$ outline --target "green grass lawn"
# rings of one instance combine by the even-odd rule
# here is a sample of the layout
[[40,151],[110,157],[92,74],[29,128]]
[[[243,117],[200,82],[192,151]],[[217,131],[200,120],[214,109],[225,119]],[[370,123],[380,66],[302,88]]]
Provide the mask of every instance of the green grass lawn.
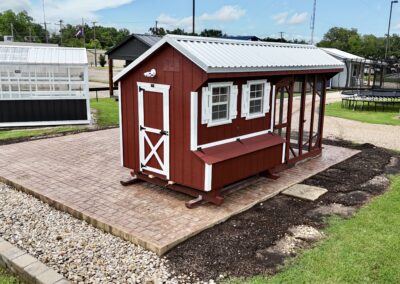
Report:
[[[84,126],[67,126],[65,127],[56,127],[34,128],[21,129],[9,130],[0,130],[0,140],[14,140],[26,138],[35,137],[46,136],[55,134],[86,131],[88,128]],[[91,107],[96,110],[97,124],[98,127],[101,128],[113,126],[118,126],[119,120],[118,102],[113,99],[109,98],[101,98],[98,102],[94,99],[91,100]]]
[[85,129],[86,128],[72,127],[52,127],[50,128],[25,129],[7,130],[0,130],[0,140],[11,140],[18,139],[35,137],[42,136],[46,136],[55,134],[73,132],[80,131],[84,131]]
[[118,102],[111,98],[100,98],[97,103],[96,99],[91,99],[91,107],[96,110],[97,123],[99,127],[101,127],[118,126],[119,122],[119,115]]
[[325,231],[328,238],[317,245],[312,249],[306,250],[298,257],[290,262],[283,271],[271,277],[265,276],[260,276],[244,280],[231,280],[227,282],[236,283],[250,283],[254,284],[263,283],[400,283],[400,179],[400,175],[392,179],[391,189],[384,195],[375,199],[367,206],[361,209],[353,218],[346,220],[336,218],[330,219],[330,225]]
[[0,284],[16,284],[23,283],[15,277],[11,276],[1,267],[0,268]]
[[353,120],[362,122],[378,124],[395,125],[400,125],[400,119],[398,118],[400,114],[398,111],[384,111],[386,112],[378,111],[368,111],[354,110],[347,108],[341,106],[341,102],[336,102],[331,104],[326,105],[326,115],[331,116]]

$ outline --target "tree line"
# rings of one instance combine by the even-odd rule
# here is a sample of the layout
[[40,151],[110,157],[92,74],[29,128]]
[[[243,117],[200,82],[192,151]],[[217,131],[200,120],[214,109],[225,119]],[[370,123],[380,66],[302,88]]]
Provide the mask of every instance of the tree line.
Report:
[[[42,25],[34,22],[33,18],[25,11],[16,13],[11,10],[8,10],[0,13],[0,41],[3,41],[3,36],[10,35],[14,35],[14,41],[19,42],[29,42],[44,43],[46,42],[71,47],[82,47],[104,49],[108,49],[120,42],[131,33],[127,29],[117,29],[113,27],[95,26],[97,27],[89,26],[86,22],[83,26],[81,25],[62,24],[58,32],[54,31],[52,32],[46,31]],[[76,36],[80,29],[84,32],[78,36]],[[96,41],[94,38],[94,33],[96,33]],[[52,26],[57,23],[51,23]]]
[[[17,13],[10,10],[0,13],[0,40],[3,40],[3,36],[13,34],[15,41],[35,42],[42,43],[47,42],[73,47],[82,47],[104,49],[109,49],[120,42],[130,34],[129,30],[124,28],[118,29],[111,27],[98,26],[94,27],[87,24],[81,25],[61,24],[59,32],[47,32],[41,24],[35,23],[32,17],[25,11]],[[355,29],[349,29],[338,27],[332,27],[324,36],[317,46],[335,48],[370,59],[383,59],[385,56],[385,50],[386,38],[377,36],[370,34],[362,35]],[[162,36],[166,34],[193,35],[193,34],[182,29],[178,28],[171,30],[165,29],[162,27],[150,27],[149,32],[150,34]],[[400,36],[396,34],[390,36],[390,48],[389,57],[396,59],[400,59]],[[208,37],[227,37],[227,34],[220,30],[216,29],[205,29],[194,35]],[[288,40],[284,38],[275,38],[268,37],[260,39],[263,41],[297,43],[306,44],[305,40]],[[78,33],[81,28],[83,31],[83,35]],[[94,32],[97,36],[94,40]]]
[[[349,29],[338,27],[333,27],[326,33],[321,41],[316,46],[323,47],[336,48],[362,57],[370,59],[380,60],[385,58],[386,37],[380,37],[370,34],[362,35],[355,29]],[[388,53],[388,57],[394,59],[400,59],[400,36],[396,34],[390,35],[390,49]]]

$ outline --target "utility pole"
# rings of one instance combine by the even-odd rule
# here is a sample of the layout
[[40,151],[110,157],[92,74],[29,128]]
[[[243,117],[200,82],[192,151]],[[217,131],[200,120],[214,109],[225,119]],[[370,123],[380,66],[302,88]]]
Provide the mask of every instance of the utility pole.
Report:
[[398,3],[398,1],[396,0],[392,0],[391,2],[390,9],[390,13],[388,27],[387,37],[386,44],[385,54],[385,58],[386,60],[388,56],[390,51],[390,30],[391,22],[392,12],[392,8],[394,3]]
[[283,34],[286,32],[279,32],[280,36],[281,42],[283,42]]
[[10,23],[11,33],[11,35],[14,41],[14,32],[13,23]]
[[59,30],[60,34],[60,46],[62,46],[62,37],[63,39],[62,28],[63,20],[60,19],[59,22],[59,26],[60,26]]
[[96,36],[96,28],[95,24],[98,22],[93,21],[92,24],[93,22],[94,36],[95,52],[95,67],[97,67],[97,51]]
[[45,0],[42,0],[43,15],[44,23],[43,21],[45,31],[45,35],[46,43],[48,43],[49,37],[48,39],[47,25],[45,13]]
[[195,0],[193,0],[192,11],[192,34],[195,35]]
[[314,36],[315,24],[316,8],[316,0],[314,0],[313,12],[311,20],[310,29],[311,27],[311,38],[310,42],[312,46],[314,43]]
[[82,26],[81,26],[83,38],[84,48],[86,48],[86,37],[84,27],[84,20],[82,17]]

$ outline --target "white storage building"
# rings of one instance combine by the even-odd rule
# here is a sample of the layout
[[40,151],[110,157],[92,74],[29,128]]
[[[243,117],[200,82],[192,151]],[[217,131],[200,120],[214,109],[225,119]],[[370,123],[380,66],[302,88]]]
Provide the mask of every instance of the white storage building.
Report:
[[333,77],[330,81],[330,87],[335,88],[358,88],[363,87],[364,83],[364,70],[366,59],[362,57],[334,48],[320,48],[328,54],[343,62],[345,66],[344,70]]
[[88,80],[88,66],[85,48],[75,48],[40,46],[20,46],[0,45],[0,127],[39,126],[51,125],[84,124],[90,123],[90,106]]

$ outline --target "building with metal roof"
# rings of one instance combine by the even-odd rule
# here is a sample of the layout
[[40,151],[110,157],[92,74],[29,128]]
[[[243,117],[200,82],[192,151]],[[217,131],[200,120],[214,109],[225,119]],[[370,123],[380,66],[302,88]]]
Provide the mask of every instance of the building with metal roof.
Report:
[[[322,146],[324,110],[326,95],[326,83],[332,77],[343,70],[344,64],[315,46],[294,44],[242,41],[223,38],[206,38],[187,36],[167,35],[129,65],[114,78],[120,89],[121,162],[123,166],[130,169],[133,176],[125,185],[139,181],[145,181],[191,195],[196,199],[187,203],[188,208],[204,200],[219,205],[224,201],[221,194],[226,186],[254,175],[274,177],[271,173],[288,167],[304,159],[321,154]],[[294,100],[294,84],[299,86],[298,97]]]
[[106,52],[107,57],[108,55],[109,78],[109,82],[110,96],[112,96],[114,87],[112,82],[113,66],[113,60],[124,60],[126,66],[136,59],[159,41],[161,40],[161,37],[153,35],[141,34],[131,34],[122,41],[116,45]]
[[179,51],[202,69],[208,73],[243,72],[261,72],[285,70],[310,70],[342,68],[344,64],[339,61],[313,45],[262,42],[256,42],[236,40],[221,38],[209,38],[173,35],[167,35],[133,62],[125,69],[114,78],[114,82],[118,80],[162,46],[168,44],[172,46]]
[[366,59],[362,57],[334,48],[320,48],[325,52],[338,60],[342,61],[346,65],[343,71],[339,73],[331,79],[330,84],[332,88],[359,88],[364,86],[364,70],[366,63],[368,63]]
[[48,46],[20,46],[0,45],[0,127],[36,126],[41,125],[90,124],[90,107],[88,81],[88,66],[85,48],[72,48]]

